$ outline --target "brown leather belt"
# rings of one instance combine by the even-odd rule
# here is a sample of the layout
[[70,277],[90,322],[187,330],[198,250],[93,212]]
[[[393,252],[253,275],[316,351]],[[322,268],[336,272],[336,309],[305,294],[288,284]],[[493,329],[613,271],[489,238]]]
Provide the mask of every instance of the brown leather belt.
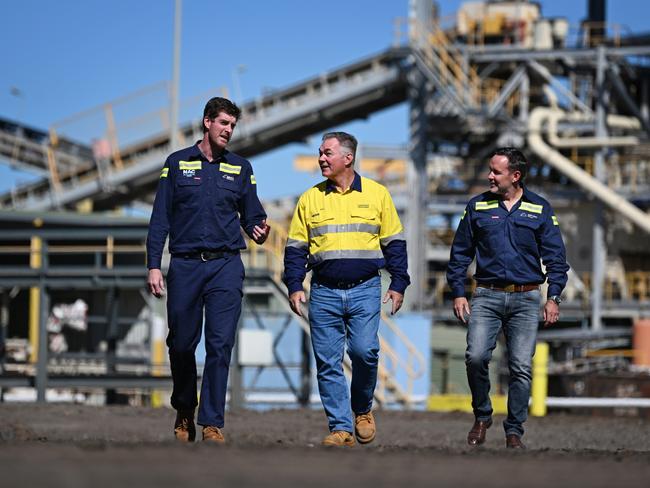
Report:
[[477,287],[485,288],[498,291],[511,292],[525,292],[535,290],[539,288],[539,285],[535,284],[507,284],[498,285],[483,283],[478,283]]

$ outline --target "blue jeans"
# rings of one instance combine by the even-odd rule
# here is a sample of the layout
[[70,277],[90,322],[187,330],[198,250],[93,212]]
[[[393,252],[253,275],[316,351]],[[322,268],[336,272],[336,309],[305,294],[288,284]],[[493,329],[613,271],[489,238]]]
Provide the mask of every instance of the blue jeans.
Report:
[[[309,313],[312,345],[316,361],[319,392],[328,421],[330,431],[341,431],[354,432],[353,412],[359,414],[370,411],[376,385],[379,351],[378,327],[380,318],[381,290],[380,278],[378,276],[348,290],[329,288],[312,282],[309,306]],[[353,370],[350,391],[348,388],[342,365],[344,351],[346,344]]]
[[477,287],[471,302],[471,312],[467,334],[467,347],[465,358],[468,380],[472,395],[472,406],[476,420],[485,421],[490,419],[493,411],[489,395],[490,385],[488,370],[488,365],[495,347],[499,331],[503,328],[508,354],[509,381],[508,388],[508,417],[503,423],[506,435],[514,434],[521,437],[524,433],[523,424],[527,418],[532,376],[532,359],[535,349],[539,317],[540,290],[510,293]]

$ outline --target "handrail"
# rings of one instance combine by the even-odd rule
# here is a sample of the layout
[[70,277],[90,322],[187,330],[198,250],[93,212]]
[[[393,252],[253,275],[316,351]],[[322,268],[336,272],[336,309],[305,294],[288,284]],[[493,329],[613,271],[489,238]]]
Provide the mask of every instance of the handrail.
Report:
[[424,56],[425,62],[439,74],[442,82],[455,87],[455,91],[465,104],[475,107],[479,105],[480,87],[480,78],[474,68],[470,66],[465,67],[459,62],[463,57],[462,52],[453,44],[440,26],[435,20],[430,27],[424,25],[415,19],[411,19],[411,25],[413,34],[410,39],[413,49],[420,43],[414,42],[417,38],[426,39],[425,49],[420,51]]

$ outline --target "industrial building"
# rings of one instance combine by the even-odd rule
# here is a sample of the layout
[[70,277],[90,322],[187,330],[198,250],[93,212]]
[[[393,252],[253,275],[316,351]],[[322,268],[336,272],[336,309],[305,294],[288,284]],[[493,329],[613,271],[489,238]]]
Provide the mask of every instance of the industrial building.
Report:
[[[244,102],[241,125],[229,147],[233,151],[250,158],[394,105],[409,105],[409,139],[400,147],[360,146],[357,170],[389,187],[406,228],[412,284],[407,295],[407,309],[425,317],[430,331],[427,345],[414,339],[407,326],[382,316],[382,355],[377,403],[411,405],[420,401],[412,384],[426,372],[427,394],[463,392],[462,334],[453,317],[444,273],[455,228],[470,196],[485,190],[486,156],[499,146],[520,146],[532,161],[527,184],[553,203],[564,237],[571,269],[559,327],[541,332],[539,339],[551,345],[549,393],[559,396],[613,396],[613,385],[627,384],[630,397],[650,397],[647,373],[650,363],[650,213],[650,33],[626,33],[607,23],[605,0],[586,1],[586,20],[574,31],[565,18],[546,18],[539,3],[520,0],[464,2],[452,20],[439,18],[435,1],[409,0],[408,13],[392,45],[382,52]],[[171,130],[147,113],[123,122],[115,117],[121,105],[134,102],[128,98],[44,129],[25,126],[20,121],[0,120],[0,159],[41,174],[43,178],[0,195],[0,321],[3,345],[1,388],[35,387],[38,400],[45,400],[47,389],[104,390],[106,402],[140,395],[144,401],[161,402],[158,393],[170,385],[166,367],[164,307],[146,295],[144,248],[148,220],[106,215],[128,205],[149,209],[162,162],[176,144],[198,140],[201,131],[198,119]],[[251,243],[246,256],[245,306],[230,399],[238,404],[283,399],[298,404],[308,404],[314,394],[307,323],[291,315],[280,278],[286,227],[295,199],[264,202],[274,222],[271,241],[261,248]],[[51,317],[53,304],[70,304],[81,298],[88,307],[84,329],[68,327],[65,347]],[[100,120],[101,130],[85,143],[68,136],[65,129],[74,124],[85,125],[90,118]],[[313,171],[313,157],[294,160],[297,171]],[[468,275],[467,294],[475,286]]]

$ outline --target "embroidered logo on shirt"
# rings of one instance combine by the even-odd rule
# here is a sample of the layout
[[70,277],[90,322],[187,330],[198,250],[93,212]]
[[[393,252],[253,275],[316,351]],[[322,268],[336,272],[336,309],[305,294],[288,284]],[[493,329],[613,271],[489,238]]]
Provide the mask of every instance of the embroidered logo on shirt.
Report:
[[183,169],[182,172],[184,177],[194,177],[195,175],[195,170],[193,169]]
[[223,177],[222,178],[227,180],[230,181],[234,181],[235,178],[232,176],[225,174],[221,176]]
[[521,217],[525,217],[533,219],[538,219],[538,217],[537,215],[524,212],[522,212],[519,214]]
[[498,219],[501,218],[497,215],[493,215],[492,214],[491,219]]

